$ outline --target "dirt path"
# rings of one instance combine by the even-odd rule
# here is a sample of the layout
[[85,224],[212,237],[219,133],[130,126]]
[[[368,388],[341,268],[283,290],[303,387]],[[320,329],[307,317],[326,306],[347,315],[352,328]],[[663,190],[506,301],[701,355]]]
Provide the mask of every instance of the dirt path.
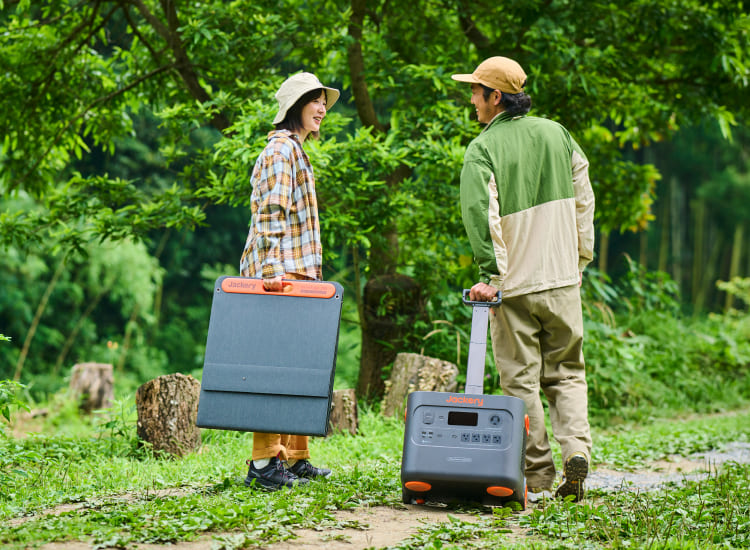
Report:
[[[395,508],[385,507],[362,508],[352,511],[334,511],[335,522],[341,525],[356,525],[360,527],[332,528],[319,530],[299,529],[294,532],[298,538],[264,547],[270,550],[294,550],[324,548],[328,550],[352,550],[393,546],[417,533],[418,529],[425,525],[449,521],[448,513],[465,521],[476,521],[477,516],[440,507],[407,505]],[[689,457],[671,456],[666,459],[650,463],[638,471],[624,472],[599,467],[590,473],[587,484],[590,489],[647,491],[656,489],[667,483],[704,478],[726,461],[750,463],[750,443],[735,443],[728,445],[722,452],[714,451],[696,454]],[[195,541],[167,545],[141,544],[133,547],[138,550],[211,550],[215,545],[214,536],[233,537],[233,533],[214,533],[202,537]],[[91,545],[81,542],[66,542],[43,545],[42,550],[91,550]],[[73,510],[83,505],[65,505],[43,512],[50,514]],[[511,523],[509,537],[518,539],[524,535],[524,530]],[[179,490],[165,490],[163,496],[179,494]],[[19,518],[11,522],[18,524],[31,518]]]
[[[304,549],[353,550],[368,548],[381,548],[395,545],[415,534],[420,527],[426,524],[448,522],[448,513],[467,521],[476,521],[476,516],[430,507],[405,505],[403,509],[383,507],[364,508],[353,511],[337,511],[333,513],[336,521],[346,525],[359,524],[361,528],[337,528],[318,531],[310,529],[301,529],[294,531],[298,538],[262,547],[271,550],[300,550]],[[153,544],[140,544],[132,548],[139,550],[212,550],[215,546],[214,537],[219,536],[231,538],[233,533],[214,533],[202,536],[196,541],[165,545]],[[48,543],[40,548],[43,550],[91,550],[91,545],[83,542]]]

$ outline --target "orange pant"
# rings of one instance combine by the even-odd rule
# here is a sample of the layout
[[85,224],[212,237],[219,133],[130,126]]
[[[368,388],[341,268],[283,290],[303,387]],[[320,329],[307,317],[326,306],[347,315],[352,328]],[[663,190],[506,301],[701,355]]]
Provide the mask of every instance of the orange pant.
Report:
[[264,433],[254,432],[253,439],[252,459],[256,460],[278,456],[282,460],[299,460],[306,459],[310,457],[308,446],[309,436],[303,435],[295,435]]

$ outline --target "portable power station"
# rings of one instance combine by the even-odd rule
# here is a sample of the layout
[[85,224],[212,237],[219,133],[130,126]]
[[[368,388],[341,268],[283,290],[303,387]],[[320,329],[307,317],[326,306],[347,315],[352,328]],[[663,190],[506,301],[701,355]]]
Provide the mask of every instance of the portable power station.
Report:
[[469,290],[463,290],[463,303],[473,306],[472,323],[465,393],[417,391],[408,395],[401,473],[403,503],[467,501],[490,505],[503,505],[513,501],[518,502],[523,510],[526,506],[527,492],[524,472],[525,466],[525,450],[529,427],[525,404],[521,399],[508,396],[483,394],[483,382],[489,309],[501,305],[501,295],[493,302],[479,302],[466,300]]

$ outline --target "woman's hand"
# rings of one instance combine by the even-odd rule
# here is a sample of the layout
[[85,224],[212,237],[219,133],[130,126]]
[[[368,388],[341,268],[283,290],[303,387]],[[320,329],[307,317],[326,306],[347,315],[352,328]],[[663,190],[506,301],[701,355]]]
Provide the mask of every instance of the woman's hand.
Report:
[[270,291],[282,291],[282,282],[283,276],[278,276],[268,279],[263,279],[263,285],[265,290]]

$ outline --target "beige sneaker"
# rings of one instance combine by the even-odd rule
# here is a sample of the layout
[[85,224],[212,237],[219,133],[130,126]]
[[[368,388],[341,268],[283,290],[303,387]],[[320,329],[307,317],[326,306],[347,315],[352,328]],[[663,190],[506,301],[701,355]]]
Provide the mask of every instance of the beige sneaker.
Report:
[[577,502],[584,498],[584,481],[588,473],[588,461],[582,453],[573,453],[565,462],[562,480],[556,491],[555,496],[564,499],[573,494],[573,501]]

